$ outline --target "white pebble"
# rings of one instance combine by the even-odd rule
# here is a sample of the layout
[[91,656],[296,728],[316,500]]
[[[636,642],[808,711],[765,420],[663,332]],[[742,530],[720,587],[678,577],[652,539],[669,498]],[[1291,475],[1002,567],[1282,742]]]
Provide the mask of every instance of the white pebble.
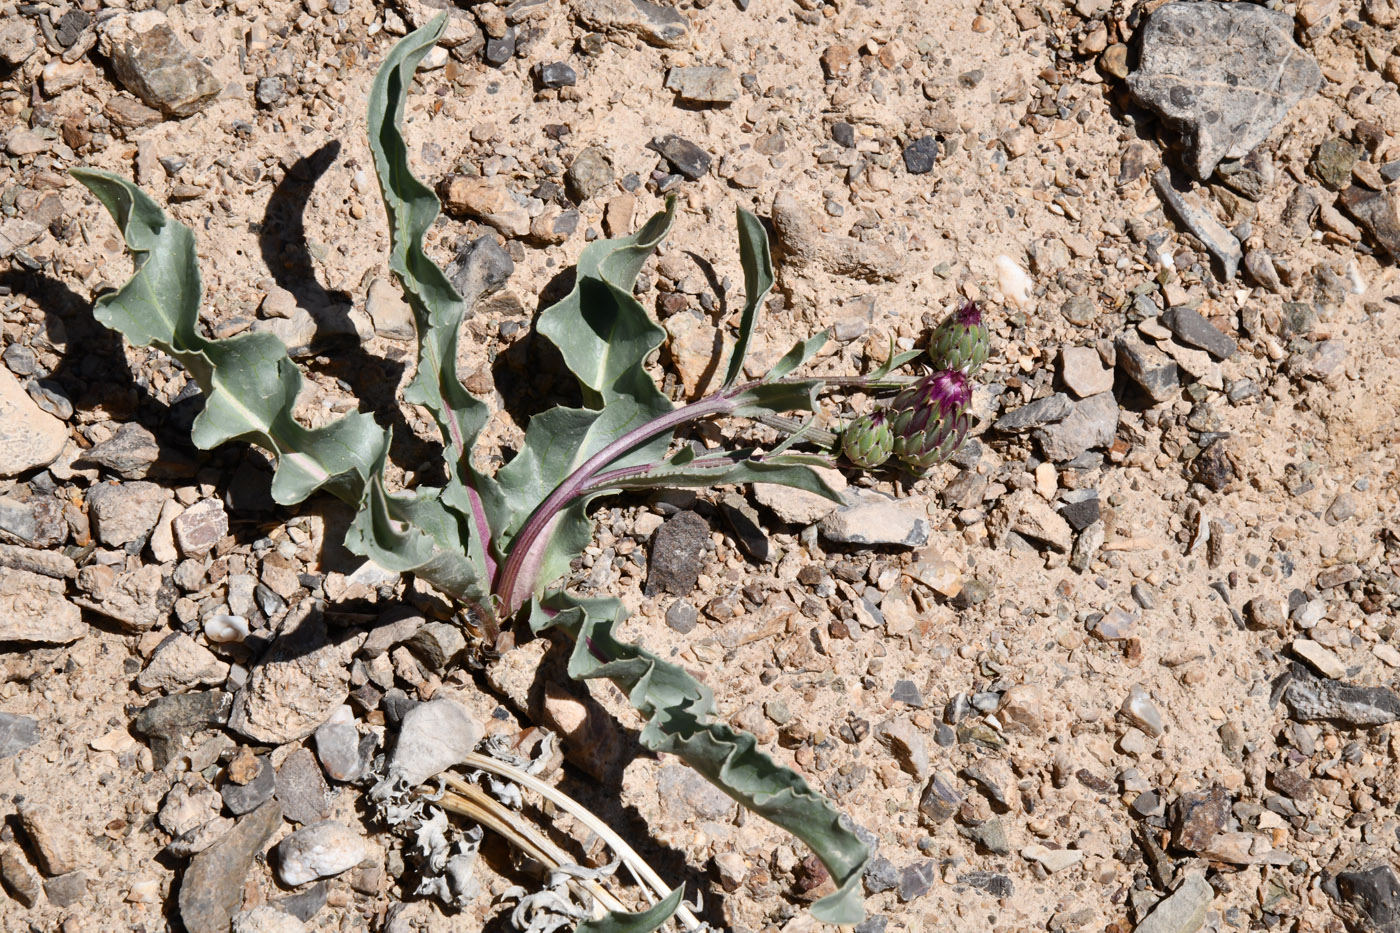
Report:
[[998,255],[994,260],[998,278],[999,289],[1008,301],[1020,308],[1026,308],[1030,303],[1030,292],[1033,284],[1029,274],[1007,255]]
[[216,614],[208,617],[204,624],[204,632],[209,641],[217,643],[225,643],[242,642],[249,634],[249,623],[244,617],[228,614]]
[[281,880],[289,886],[300,885],[324,877],[331,877],[352,868],[366,858],[370,851],[365,840],[344,825],[334,821],[326,820],[303,827],[282,840],[277,847],[281,859],[279,873]]

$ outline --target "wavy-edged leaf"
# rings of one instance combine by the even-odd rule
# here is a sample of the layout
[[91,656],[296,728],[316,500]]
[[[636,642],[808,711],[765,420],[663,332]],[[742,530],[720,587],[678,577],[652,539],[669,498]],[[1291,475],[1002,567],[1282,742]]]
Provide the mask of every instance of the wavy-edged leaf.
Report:
[[578,379],[587,407],[598,409],[619,398],[630,398],[644,409],[660,413],[672,408],[643,367],[646,357],[660,346],[666,334],[632,295],[632,288],[643,263],[668,232],[675,218],[675,198],[669,198],[665,210],[653,215],[642,228],[630,236],[597,241],[585,248],[578,261],[575,286],[568,295],[541,313],[535,329],[557,347],[567,367]]
[[763,383],[772,382],[783,378],[807,362],[821,350],[830,339],[830,330],[824,330],[794,345],[772,368],[763,378]]
[[441,268],[428,257],[422,247],[423,236],[439,214],[441,204],[432,190],[415,177],[408,162],[407,146],[401,132],[407,94],[419,62],[430,51],[446,26],[447,16],[444,12],[396,44],[377,73],[369,93],[368,118],[370,147],[389,222],[391,243],[389,263],[413,311],[418,332],[419,354],[416,376],[404,392],[405,400],[427,407],[438,423],[451,458],[452,474],[465,483],[472,446],[489,415],[488,407],[463,387],[455,371],[460,327],[468,308]]
[[538,632],[555,626],[575,640],[567,670],[576,680],[607,678],[623,690],[632,706],[648,720],[638,739],[649,750],[675,754],[736,801],[801,839],[816,853],[837,886],[837,891],[813,903],[811,910],[816,919],[833,924],[856,924],[864,919],[860,881],[869,858],[869,850],[827,800],[811,788],[801,776],[777,763],[757,749],[755,738],[716,721],[713,693],[680,668],[633,644],[619,642],[612,630],[626,615],[621,603],[613,599],[584,599],[563,593],[551,593],[531,605],[531,627]]
[[749,211],[738,206],[736,213],[739,239],[740,259],[745,281],[745,304],[742,310],[736,344],[732,351],[722,389],[727,390],[735,383],[741,374],[761,306],[774,283],[769,242],[761,221]]
[[392,494],[386,490],[383,480],[384,458],[382,454],[370,482],[365,501],[346,534],[345,545],[352,552],[369,558],[385,569],[397,572],[412,572],[455,598],[480,604],[487,600],[486,577],[469,552],[471,525],[457,510],[446,506],[441,500],[441,490],[431,489]]
[[610,911],[601,919],[583,921],[575,929],[575,933],[652,933],[677,913],[682,903],[684,889],[678,886],[665,898],[646,910],[635,913],[629,913]]
[[101,323],[121,333],[135,345],[156,347],[170,355],[190,373],[205,395],[205,407],[193,423],[192,440],[206,450],[231,439],[255,442],[273,452],[278,459],[272,487],[273,498],[284,505],[299,502],[321,487],[356,506],[387,442],[385,432],[366,414],[352,413],[317,429],[306,428],[292,416],[304,380],[280,340],[269,334],[249,333],[222,340],[208,340],[198,331],[201,284],[193,232],[167,216],[154,201],[129,180],[93,169],[73,169],[71,174],[98,198],[115,220],[136,261],[137,271],[120,290],[97,299],[94,315]]
[[[401,129],[409,89],[418,65],[444,31],[448,16],[444,12],[394,45],[377,72],[368,97],[369,142],[390,228],[390,266],[415,317],[419,351],[415,377],[404,392],[405,401],[426,406],[438,423],[448,455],[449,484],[434,501],[436,508],[454,510],[468,530],[462,544],[475,568],[475,580],[488,580],[494,570],[488,548],[491,531],[469,485],[475,477],[470,458],[477,437],[490,416],[487,406],[464,388],[456,371],[459,335],[468,307],[441,268],[422,250],[423,236],[439,215],[440,203],[433,191],[413,175]],[[438,547],[448,546],[447,540],[436,540]]]

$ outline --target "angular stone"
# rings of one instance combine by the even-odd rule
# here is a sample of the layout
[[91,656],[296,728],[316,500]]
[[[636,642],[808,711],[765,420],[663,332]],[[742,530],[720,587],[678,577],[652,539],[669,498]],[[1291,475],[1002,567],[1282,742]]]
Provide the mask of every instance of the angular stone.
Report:
[[956,813],[963,802],[964,796],[956,790],[952,776],[940,772],[931,778],[920,799],[919,806],[920,822],[927,826],[933,826],[945,822]]
[[921,782],[928,778],[930,771],[930,762],[928,752],[922,733],[906,718],[897,718],[877,725],[871,733],[875,740],[892,754],[903,769]]
[[26,801],[17,808],[19,821],[32,850],[37,855],[39,867],[49,876],[65,874],[86,866],[79,863],[82,849],[79,837],[52,809]]
[[1035,844],[1026,847],[1020,851],[1024,858],[1040,863],[1048,873],[1053,874],[1071,867],[1083,860],[1084,852],[1080,850],[1058,848],[1052,848],[1039,844]]
[[355,725],[353,711],[349,705],[341,705],[329,719],[314,732],[317,756],[328,777],[339,782],[353,781],[363,774],[365,763],[360,751],[360,737]]
[[[772,483],[753,483],[754,499],[761,505],[771,510],[781,521],[804,526],[818,522],[839,508],[840,504],[820,495],[800,489]],[[838,470],[817,468],[817,472],[830,487],[839,493],[847,488],[847,480]]]
[[712,156],[698,145],[675,134],[669,134],[653,140],[649,147],[655,150],[671,167],[673,171],[692,181],[697,180],[708,172],[712,162]]
[[1389,864],[1381,863],[1363,869],[1340,872],[1330,884],[1324,883],[1323,888],[1328,891],[1348,917],[1352,929],[1365,930],[1369,933],[1400,933],[1400,880]]
[[1359,686],[1317,677],[1296,664],[1285,676],[1281,697],[1290,709],[1293,719],[1304,722],[1329,720],[1340,722],[1352,727],[1381,725],[1400,720],[1400,694],[1386,686]]
[[537,72],[541,86],[548,89],[555,89],[573,86],[577,83],[578,77],[574,68],[565,62],[540,63]]
[[1371,191],[1361,186],[1354,185],[1344,189],[1339,198],[1339,202],[1390,257],[1393,262],[1400,262],[1400,217],[1394,202],[1386,192]]
[[377,277],[370,283],[365,300],[365,309],[373,324],[375,334],[386,339],[405,342],[415,340],[416,328],[412,310],[395,284],[386,278]]
[[774,559],[771,543],[759,520],[757,512],[743,497],[736,494],[731,494],[723,497],[720,504],[720,511],[741,549],[748,557],[761,562],[767,562]]
[[308,736],[344,702],[349,692],[348,663],[363,636],[347,636],[338,633],[338,641],[330,641],[322,613],[310,602],[297,609],[297,617],[290,618],[266,655],[250,672],[246,686],[238,693],[229,722],[230,728],[256,741],[274,744],[283,744]]
[[1147,346],[1132,336],[1125,334],[1119,337],[1115,343],[1118,362],[1131,379],[1145,391],[1154,402],[1161,403],[1174,398],[1179,390],[1179,373],[1177,364],[1156,348]]
[[1171,307],[1161,315],[1161,320],[1179,341],[1206,351],[1219,360],[1229,358],[1236,350],[1236,341],[1219,330],[1195,310],[1185,306]]
[[16,68],[25,63],[38,49],[37,31],[34,25],[26,19],[16,16],[0,28],[0,63],[9,68]]
[[1161,199],[1181,221],[1189,231],[1204,243],[1210,253],[1220,262],[1226,283],[1233,280],[1243,257],[1242,245],[1237,237],[1200,204],[1194,194],[1179,191],[1173,186],[1169,169],[1162,169],[1153,176],[1154,187]]
[[[11,477],[48,465],[58,457],[68,440],[68,431],[63,422],[40,409],[9,369],[0,367],[0,477]],[[4,254],[9,226],[0,227],[0,254]]]
[[736,74],[729,68],[717,66],[679,66],[670,68],[664,87],[676,93],[680,100],[687,103],[710,104],[724,104],[736,100],[739,95],[739,85]]
[[1165,730],[1160,714],[1147,691],[1140,686],[1132,686],[1120,709],[1120,713],[1130,722],[1149,735],[1155,737],[1161,736]]
[[1060,350],[1059,369],[1060,378],[1067,388],[1079,398],[1085,398],[1112,390],[1114,376],[1112,370],[1104,366],[1098,352],[1090,347],[1065,347]]
[[11,757],[36,744],[39,738],[38,734],[37,721],[27,716],[0,712],[0,760]]
[[80,609],[67,600],[65,582],[18,568],[0,570],[0,643],[9,642],[28,644],[69,644],[84,636],[88,627],[82,620]]
[[1070,413],[1060,421],[1035,430],[1033,436],[1048,460],[1059,463],[1071,461],[1090,449],[1107,447],[1113,443],[1119,422],[1119,407],[1111,391],[1106,391],[1077,402]]
[[229,664],[221,660],[208,649],[185,633],[176,633],[161,643],[153,654],[149,663],[137,679],[138,688],[146,693],[159,689],[169,693],[183,692],[199,685],[218,685],[228,677]]
[[709,540],[710,528],[703,518],[694,512],[682,511],[667,519],[653,534],[651,538],[645,594],[651,596],[664,592],[679,596],[686,596],[693,590],[698,580],[704,549]]
[[115,73],[123,85],[149,106],[175,117],[187,117],[203,109],[222,89],[222,85],[209,68],[186,48],[170,27],[164,14],[153,9],[141,13],[121,14],[106,20],[98,27],[102,52],[110,59]]
[[0,495],[0,539],[8,537],[35,548],[51,548],[64,542],[68,536],[68,525],[64,518],[64,504],[55,496],[35,495],[22,500]]
[[324,818],[329,811],[327,800],[329,789],[321,769],[309,749],[299,748],[284,761],[275,778],[275,794],[288,820],[305,824],[313,823]]
[[143,479],[152,465],[160,458],[160,449],[155,437],[150,431],[140,424],[129,422],[122,425],[111,438],[83,452],[81,462],[99,465],[127,479]]
[[1019,433],[1061,420],[1069,415],[1075,404],[1066,394],[1058,392],[1032,401],[1001,416],[993,425],[995,430],[1005,433]]
[[1192,872],[1174,892],[1156,903],[1149,915],[1135,928],[1134,933],[1197,933],[1205,923],[1207,911],[1215,896],[1215,892],[1200,872]]
[[903,547],[920,547],[928,542],[930,531],[926,505],[920,500],[910,499],[896,500],[872,491],[849,489],[842,495],[848,503],[823,519],[818,526],[823,537],[830,541],[861,545],[891,545]]
[[987,523],[988,532],[999,547],[1004,546],[1009,532],[1013,532],[1027,538],[1047,543],[1057,551],[1068,552],[1073,542],[1071,529],[1065,519],[1046,502],[1030,490],[1021,489],[1003,499],[996,510],[989,517]]
[[146,538],[155,525],[166,497],[166,491],[158,484],[142,481],[102,484],[89,489],[87,503],[94,536],[106,546],[119,547]]
[[932,860],[924,860],[900,870],[897,888],[897,895],[900,903],[907,903],[925,895],[930,891],[936,876],[937,861]]
[[1217,2],[1171,2],[1153,11],[1141,33],[1140,67],[1128,77],[1128,87],[1138,102],[1158,112],[1166,122],[1184,135],[1188,150],[1187,165],[1199,180],[1208,179],[1222,159],[1240,159],[1260,144],[1294,104],[1319,89],[1323,79],[1318,65],[1293,41],[1294,21],[1288,14],[1259,6]]
[[690,42],[689,24],[685,17],[673,8],[644,0],[584,0],[576,6],[577,15],[585,27],[606,33],[627,32],[635,34],[650,44],[670,48],[685,48]]
[[466,647],[466,637],[459,626],[442,622],[426,622],[405,643],[433,672],[441,672],[459,656]]
[[244,883],[262,846],[282,824],[282,810],[276,800],[267,802],[237,822],[231,831],[212,845],[195,855],[183,877],[178,898],[180,917],[189,933],[227,933],[234,912],[241,901]]
[[33,908],[39,903],[43,890],[40,878],[25,858],[21,850],[15,845],[8,843],[0,843],[0,881],[3,881],[3,890],[7,891],[26,908]]
[[1333,651],[1310,639],[1298,638],[1293,641],[1291,646],[1293,653],[1307,663],[1315,670],[1325,677],[1338,681],[1346,675],[1346,667]]
[[469,309],[473,309],[480,300],[499,291],[504,287],[514,270],[514,261],[493,235],[486,234],[460,247],[445,271],[449,279]]
[[139,712],[132,724],[132,730],[149,741],[156,769],[161,769],[181,751],[184,740],[197,731],[227,723],[232,697],[221,691],[214,690],[194,694],[179,694],[155,700]]
[[252,811],[272,797],[276,789],[276,774],[268,758],[264,756],[255,759],[255,772],[252,778],[240,784],[230,780],[221,787],[221,795],[224,805],[236,817]]
[[1231,801],[1224,788],[1217,783],[1206,791],[1182,793],[1170,808],[1173,847],[1192,853],[1203,850],[1224,827],[1230,815]]

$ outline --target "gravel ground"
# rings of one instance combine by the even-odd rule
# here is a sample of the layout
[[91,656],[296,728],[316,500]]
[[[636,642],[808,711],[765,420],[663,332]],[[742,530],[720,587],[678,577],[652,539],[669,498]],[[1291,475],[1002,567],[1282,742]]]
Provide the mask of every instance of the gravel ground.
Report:
[[[563,737],[546,777],[599,812],[669,880],[703,894],[702,918],[726,930],[801,931],[817,926],[803,908],[831,884],[803,847],[631,738],[639,723],[616,692],[557,681],[559,658],[538,641],[483,658],[428,587],[360,562],[337,546],[350,515],[322,498],[288,511],[270,502],[268,458],[248,446],[198,452],[187,440],[199,393],[169,358],[128,344],[93,321],[91,300],[132,271],[114,225],[65,170],[85,164],[133,177],[199,238],[210,335],[266,330],[283,338],[310,377],[298,414],[311,425],[358,406],[395,430],[394,481],[433,480],[440,452],[428,413],[394,404],[413,363],[413,325],[388,276],[386,228],[364,136],[364,100],[373,72],[396,37],[450,6],[449,47],[430,55],[406,110],[410,158],[447,206],[428,248],[446,266],[484,238],[507,282],[470,317],[458,371],[491,404],[490,457],[514,449],[529,413],[558,398],[553,363],[529,330],[589,240],[630,232],[675,193],[680,217],[637,288],[670,335],[655,372],[676,399],[704,391],[742,302],[732,209],[743,205],[770,223],[779,281],[751,350],[756,373],[821,326],[836,336],[814,371],[855,374],[920,341],[963,298],[979,299],[994,337],[965,449],[923,479],[846,471],[843,510],[769,488],[605,501],[574,587],[622,598],[634,614],[623,630],[712,685],[724,715],[833,799],[875,843],[863,931],[1400,930],[1400,631],[1400,362],[1400,6],[1393,0],[1251,4],[758,0],[445,2],[441,0],[0,3],[0,927],[7,931],[238,931],[508,929],[509,886],[540,881],[489,834],[463,907],[422,895],[412,847],[380,822],[366,792],[412,709],[463,709],[491,736],[534,744],[545,727]],[[589,865],[608,860],[595,838],[527,795],[526,814]],[[740,424],[695,431],[700,440],[775,439],[771,430]],[[872,406],[859,394],[821,412],[829,423]]]

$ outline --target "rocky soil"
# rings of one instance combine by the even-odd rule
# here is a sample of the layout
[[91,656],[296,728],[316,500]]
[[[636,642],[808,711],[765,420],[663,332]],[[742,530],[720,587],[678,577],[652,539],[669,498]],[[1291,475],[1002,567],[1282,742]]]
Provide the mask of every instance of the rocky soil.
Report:
[[[396,37],[448,6],[449,34],[421,71],[406,117],[412,160],[447,202],[429,249],[445,264],[488,257],[501,288],[472,314],[460,374],[497,409],[488,433],[499,453],[519,441],[527,414],[556,398],[552,363],[529,329],[588,240],[629,232],[674,193],[681,218],[637,288],[670,335],[657,369],[676,398],[704,390],[742,304],[732,208],[744,205],[771,223],[780,282],[752,351],[755,371],[822,326],[836,337],[817,372],[854,374],[919,341],[963,297],[982,301],[995,338],[965,449],[923,480],[846,472],[847,507],[762,487],[606,502],[575,587],[622,597],[634,612],[626,633],[679,660],[713,687],[727,717],[831,797],[875,845],[864,930],[1400,931],[1400,432],[1400,7],[1395,0],[1212,3],[893,0],[615,0],[352,3],[348,0],[0,2],[0,925],[5,931],[238,931],[508,929],[509,887],[541,881],[490,834],[458,907],[425,892],[412,842],[388,832],[365,794],[399,734],[432,710],[446,748],[488,734],[519,748],[555,731],[565,752],[544,773],[615,826],[671,882],[703,894],[702,918],[727,930],[802,931],[815,926],[803,907],[831,884],[805,850],[678,765],[640,752],[619,696],[572,686],[544,642],[483,656],[425,586],[356,560],[337,546],[349,516],[331,500],[280,510],[269,498],[267,457],[246,446],[199,452],[188,441],[199,393],[169,358],[127,345],[92,319],[91,300],[132,270],[113,223],[65,170],[86,164],[132,176],[198,236],[211,335],[266,330],[283,338],[311,376],[300,414],[311,424],[357,406],[396,428],[396,479],[441,471],[427,413],[395,405],[413,358],[413,325],[387,274],[387,234],[364,137],[364,99],[373,72]],[[526,794],[525,813],[587,865],[608,861],[597,839]],[[697,430],[700,441],[774,435],[742,424]],[[830,422],[873,404],[857,395]]]

